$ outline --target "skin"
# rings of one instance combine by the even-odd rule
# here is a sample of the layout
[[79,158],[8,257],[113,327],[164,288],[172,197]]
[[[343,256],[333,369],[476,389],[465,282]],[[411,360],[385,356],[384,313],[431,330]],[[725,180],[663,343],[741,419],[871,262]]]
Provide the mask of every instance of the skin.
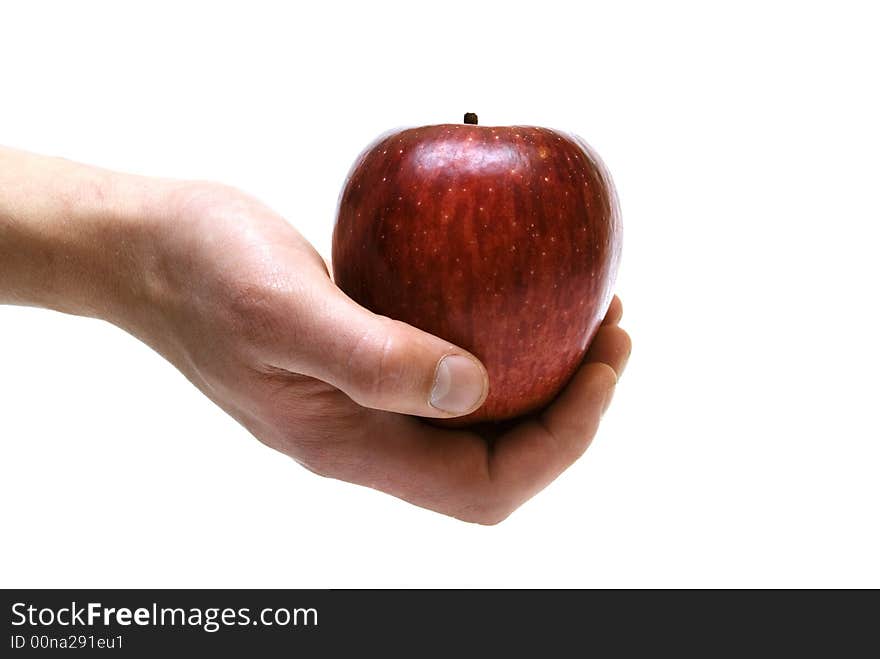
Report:
[[588,448],[630,353],[630,339],[618,325],[623,309],[615,298],[580,367],[566,388],[548,407],[501,432],[437,429],[410,415],[445,419],[454,416],[429,405],[430,392],[439,359],[468,352],[405,324],[365,310],[336,288],[320,255],[283,218],[243,192],[218,184],[145,178],[0,148],[0,303],[39,306],[110,321],[146,343],[171,362],[206,395],[261,440],[316,473],[381,490],[411,503],[471,522],[496,524],[551,482]]

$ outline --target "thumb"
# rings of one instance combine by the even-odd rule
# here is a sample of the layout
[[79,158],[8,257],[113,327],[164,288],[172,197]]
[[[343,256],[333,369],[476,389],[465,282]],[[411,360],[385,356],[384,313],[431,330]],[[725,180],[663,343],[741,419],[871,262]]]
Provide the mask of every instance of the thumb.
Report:
[[313,304],[300,315],[302,329],[292,370],[324,381],[338,388],[359,404],[366,407],[426,417],[446,418],[468,414],[480,406],[488,395],[488,375],[482,363],[470,353],[450,343],[405,323],[375,314],[357,304],[329,281],[329,291],[322,291],[321,304]]

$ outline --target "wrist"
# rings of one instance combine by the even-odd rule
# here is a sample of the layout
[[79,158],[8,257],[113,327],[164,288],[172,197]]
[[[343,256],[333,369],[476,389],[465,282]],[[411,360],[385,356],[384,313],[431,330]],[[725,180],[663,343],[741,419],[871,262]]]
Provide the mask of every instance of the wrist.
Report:
[[0,302],[45,307],[72,314],[101,318],[129,328],[129,324],[148,304],[157,287],[152,246],[162,223],[164,190],[171,184],[165,181],[117,173],[56,158],[48,158],[0,148]]
[[[66,293],[67,300],[75,301],[79,309],[73,312],[106,320],[134,333],[157,320],[156,316],[163,307],[161,303],[169,294],[167,281],[163,273],[164,256],[162,250],[170,217],[167,200],[175,182],[103,170],[97,170],[87,175],[90,179],[85,185],[81,220],[87,230],[83,241],[76,245],[82,249],[82,258],[77,268],[86,278],[86,284]],[[78,300],[77,291],[83,296]]]

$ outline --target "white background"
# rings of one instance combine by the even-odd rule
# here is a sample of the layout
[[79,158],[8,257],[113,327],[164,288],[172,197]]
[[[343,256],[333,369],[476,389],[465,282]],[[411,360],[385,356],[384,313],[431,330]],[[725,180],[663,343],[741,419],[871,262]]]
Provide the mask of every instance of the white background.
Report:
[[877,72],[880,50],[871,3],[654,3],[456,2],[431,3],[4,3],[0,9],[0,143],[146,174],[219,179],[243,187],[279,210],[327,255],[337,194],[354,156],[377,134],[397,125],[454,122],[474,110],[484,124],[533,123],[580,133],[600,152],[616,179],[624,213],[625,245],[619,289],[634,347],[632,359],[593,447],[573,469],[499,527],[483,528],[448,519],[365,489],[316,477],[254,440],[150,350],[108,324],[31,309],[0,307],[0,586],[290,587],[403,586],[880,586],[878,378],[878,185],[880,142]]

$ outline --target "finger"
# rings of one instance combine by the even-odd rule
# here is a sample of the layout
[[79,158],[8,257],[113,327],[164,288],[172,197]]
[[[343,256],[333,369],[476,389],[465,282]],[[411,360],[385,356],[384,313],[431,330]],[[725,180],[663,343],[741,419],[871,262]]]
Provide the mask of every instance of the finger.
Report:
[[426,417],[445,418],[468,414],[481,405],[488,394],[488,377],[485,368],[477,358],[459,347],[404,323],[374,314],[353,302],[329,281],[321,285],[308,303],[301,301],[297,309],[297,341],[289,353],[278,355],[280,367],[325,381],[345,392],[352,400],[366,407]]
[[615,372],[618,378],[622,373],[628,360],[632,347],[631,340],[627,332],[615,325],[603,325],[598,330],[591,343],[584,360],[586,362],[599,362],[609,365]]
[[615,325],[619,323],[622,317],[623,309],[621,301],[618,296],[615,295],[610,304],[602,323],[602,325]]
[[[556,400],[535,419],[521,424],[496,442],[490,462],[490,469],[501,501],[511,511],[536,494],[554,480],[585,452],[596,433],[601,417],[611,400],[619,376],[622,372],[631,351],[631,339],[625,331],[613,324],[607,324],[600,327],[593,339],[582,366]],[[607,317],[619,320],[621,309],[620,301],[616,298]]]
[[617,378],[613,369],[607,363],[585,363],[557,399],[538,417],[522,424],[496,441],[490,463],[490,471],[494,481],[500,510],[512,511],[546,487],[585,452],[595,435],[600,419],[615,386]]
[[[316,441],[298,445],[295,456],[300,463],[320,474],[380,490],[419,506],[470,522],[493,524],[500,522],[525,501],[541,490],[583,453],[595,433],[608,391],[614,386],[615,374],[607,364],[593,363],[584,365],[559,398],[539,419],[524,422],[495,442],[493,451],[485,440],[473,432],[432,427],[411,417],[374,411],[362,415],[354,433],[343,442]],[[331,416],[346,415],[338,408],[335,415],[320,415],[310,423],[310,432],[319,437],[339,436],[337,422]]]

